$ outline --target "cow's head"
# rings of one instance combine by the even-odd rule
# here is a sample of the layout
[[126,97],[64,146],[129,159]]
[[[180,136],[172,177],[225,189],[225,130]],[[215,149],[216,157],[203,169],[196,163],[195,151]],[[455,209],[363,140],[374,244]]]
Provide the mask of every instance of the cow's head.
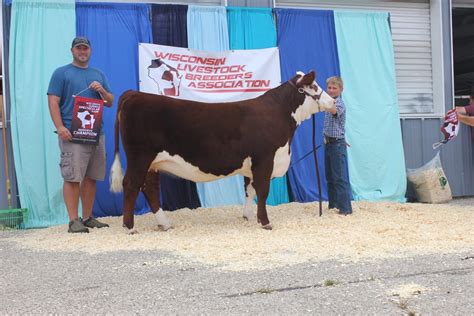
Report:
[[298,125],[303,121],[311,117],[311,115],[318,112],[327,110],[334,107],[335,100],[331,97],[316,83],[315,79],[316,75],[314,71],[312,71],[307,74],[299,71],[295,77],[288,82],[301,94],[305,96],[304,101],[292,114]]
[[161,59],[153,59],[148,67],[148,75],[151,79],[157,83],[158,89],[160,94],[164,95],[175,96],[179,95],[179,89],[181,77],[177,70],[163,62]]

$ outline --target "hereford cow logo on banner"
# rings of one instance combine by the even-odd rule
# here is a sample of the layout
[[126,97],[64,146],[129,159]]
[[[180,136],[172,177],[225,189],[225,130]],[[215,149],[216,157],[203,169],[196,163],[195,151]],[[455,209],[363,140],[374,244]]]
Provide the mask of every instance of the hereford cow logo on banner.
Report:
[[140,91],[155,94],[163,95],[185,99],[206,102],[236,101],[254,98],[279,85],[281,81],[278,48],[272,48],[249,50],[215,51],[200,51],[178,47],[141,43],[139,47],[139,67]]
[[179,96],[179,89],[182,76],[179,74],[178,70],[162,61],[159,57],[158,59],[153,59],[148,67],[148,77],[152,79],[157,84],[158,94],[169,96]]
[[80,119],[81,123],[81,128],[85,128],[92,129],[94,128],[95,119],[93,114],[86,110],[79,110],[77,117]]

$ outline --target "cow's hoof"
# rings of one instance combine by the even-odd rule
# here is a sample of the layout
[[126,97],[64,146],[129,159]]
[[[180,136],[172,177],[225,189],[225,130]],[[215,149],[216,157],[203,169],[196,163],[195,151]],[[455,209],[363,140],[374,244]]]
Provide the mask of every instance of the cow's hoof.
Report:
[[170,229],[171,227],[172,229],[172,225],[170,224],[166,225],[158,225],[158,226],[161,230],[166,231]]
[[269,223],[265,225],[262,225],[262,228],[266,230],[272,230],[272,226],[271,223]]
[[123,227],[126,233],[126,234],[131,235],[138,234],[138,230],[136,228],[132,228],[130,229],[124,226],[125,227]]

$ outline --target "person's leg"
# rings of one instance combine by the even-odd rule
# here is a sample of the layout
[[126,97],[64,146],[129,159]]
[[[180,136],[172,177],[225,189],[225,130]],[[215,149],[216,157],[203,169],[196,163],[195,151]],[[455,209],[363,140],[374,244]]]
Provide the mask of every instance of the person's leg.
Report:
[[78,208],[80,193],[80,183],[82,179],[81,170],[76,165],[79,155],[77,144],[74,144],[70,142],[61,140],[61,138],[58,138],[59,145],[61,153],[60,162],[60,170],[64,181],[63,186],[63,195],[68,214],[70,221],[78,219],[79,215]]
[[89,158],[87,161],[85,176],[81,184],[81,197],[83,217],[83,221],[84,225],[90,228],[97,228],[108,227],[109,225],[99,221],[93,217],[92,210],[96,193],[96,181],[102,181],[105,176],[105,136],[101,134],[98,146],[89,146]]
[[333,173],[334,173],[333,168],[333,162],[332,162],[334,158],[332,157],[334,154],[334,146],[333,146],[329,144],[325,146],[325,174],[327,182],[328,200],[328,208],[330,209],[335,208],[337,207],[337,203],[335,191],[335,185]]
[[85,177],[81,183],[80,190],[80,194],[82,205],[82,214],[84,219],[89,219],[92,215],[92,209],[95,197],[96,189],[96,181],[87,177]]
[[78,205],[80,193],[80,184],[77,182],[72,182],[64,181],[63,188],[63,195],[67,210],[70,221],[77,219],[79,217],[78,212]]
[[335,187],[337,199],[337,207],[342,214],[348,214],[352,213],[352,209],[350,197],[350,186],[348,181],[345,175],[345,171],[347,167],[347,151],[345,141],[341,140],[334,147],[336,148],[335,153],[335,157],[333,157],[334,166],[333,170],[334,174]]

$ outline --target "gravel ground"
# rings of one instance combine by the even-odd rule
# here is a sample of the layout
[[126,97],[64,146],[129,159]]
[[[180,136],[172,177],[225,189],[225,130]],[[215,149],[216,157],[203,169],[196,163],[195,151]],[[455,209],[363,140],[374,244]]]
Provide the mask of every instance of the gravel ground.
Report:
[[[392,315],[411,314],[474,315],[474,244],[471,250],[459,252],[353,262],[342,262],[336,258],[315,263],[307,263],[256,271],[229,271],[194,262],[182,261],[171,252],[157,251],[120,251],[92,254],[85,252],[52,252],[20,248],[14,239],[32,233],[29,231],[0,231],[0,314],[176,314],[180,315],[249,314],[387,314]],[[468,207],[474,204],[474,199],[457,199],[450,203]]]

